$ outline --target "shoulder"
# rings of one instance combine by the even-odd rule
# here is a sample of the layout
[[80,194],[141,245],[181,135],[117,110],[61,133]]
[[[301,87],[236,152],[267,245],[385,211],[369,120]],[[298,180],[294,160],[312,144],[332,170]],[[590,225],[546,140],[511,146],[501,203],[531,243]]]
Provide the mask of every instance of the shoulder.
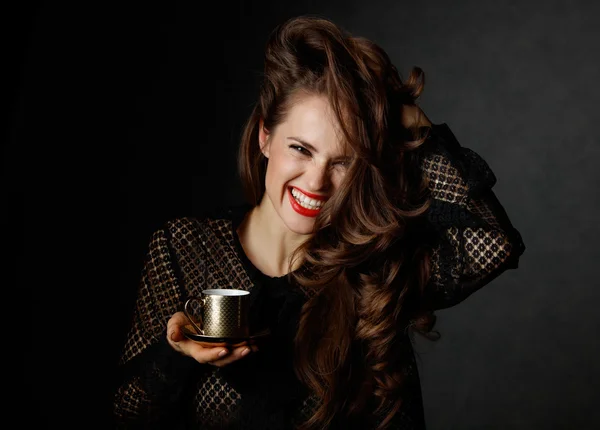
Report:
[[185,242],[194,240],[200,237],[211,237],[220,230],[224,232],[229,231],[232,221],[236,226],[251,207],[246,204],[238,204],[234,205],[218,206],[213,208],[205,209],[198,213],[187,216],[183,216],[170,219],[155,233],[167,238],[171,242]]

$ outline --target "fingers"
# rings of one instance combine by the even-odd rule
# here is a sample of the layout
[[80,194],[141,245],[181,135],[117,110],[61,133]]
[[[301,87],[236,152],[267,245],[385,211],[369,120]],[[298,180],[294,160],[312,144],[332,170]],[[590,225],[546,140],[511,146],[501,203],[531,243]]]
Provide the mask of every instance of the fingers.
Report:
[[184,336],[181,327],[190,322],[183,312],[177,312],[171,317],[167,323],[167,341],[174,349],[183,354],[191,357],[202,364],[210,364],[219,367],[225,366],[246,356],[252,352],[258,351],[258,347],[254,345],[243,346],[231,348],[223,347],[205,347],[189,339]]
[[182,326],[188,323],[188,319],[183,312],[176,312],[169,320],[167,324],[167,337],[170,343],[174,346],[172,342],[178,342],[184,340],[185,338],[181,329]]
[[[232,363],[248,355],[252,352],[251,348],[247,346],[243,346],[232,349],[228,354],[222,356],[218,355],[216,359],[207,363],[217,367],[222,367]],[[213,349],[219,349],[218,347]]]
[[431,126],[432,124],[430,120],[419,106],[415,105],[403,105],[401,122],[405,127],[409,128],[415,126]]

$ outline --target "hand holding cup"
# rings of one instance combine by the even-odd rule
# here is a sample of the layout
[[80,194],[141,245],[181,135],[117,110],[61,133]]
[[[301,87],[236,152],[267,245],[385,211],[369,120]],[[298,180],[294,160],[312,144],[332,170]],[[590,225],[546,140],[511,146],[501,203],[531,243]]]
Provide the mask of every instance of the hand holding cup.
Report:
[[221,346],[209,347],[203,346],[196,342],[185,337],[182,330],[183,326],[189,324],[189,320],[185,313],[180,311],[175,313],[169,320],[167,324],[167,341],[174,349],[187,356],[191,357],[200,363],[213,365],[217,367],[222,367],[240,359],[252,351],[254,352],[258,351],[257,345],[246,345],[235,347],[225,347]]
[[[184,312],[196,333],[215,341],[219,338],[232,342],[236,339],[244,339],[250,337],[248,316],[250,300],[250,292],[242,289],[204,289],[199,296],[193,296],[188,298],[184,305]],[[195,305],[197,310],[193,311]]]

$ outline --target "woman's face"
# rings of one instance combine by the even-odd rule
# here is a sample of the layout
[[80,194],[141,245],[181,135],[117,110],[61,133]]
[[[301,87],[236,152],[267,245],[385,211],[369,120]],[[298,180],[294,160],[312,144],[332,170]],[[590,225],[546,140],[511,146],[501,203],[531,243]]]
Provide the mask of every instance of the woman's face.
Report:
[[265,130],[261,123],[259,134],[259,142],[263,153],[268,159],[265,184],[266,188],[265,197],[288,229],[298,234],[308,234],[312,232],[314,221],[322,205],[340,186],[350,162],[351,154],[346,153],[342,144],[340,127],[327,99],[321,96],[307,95],[297,99],[289,110],[285,120],[272,130]]

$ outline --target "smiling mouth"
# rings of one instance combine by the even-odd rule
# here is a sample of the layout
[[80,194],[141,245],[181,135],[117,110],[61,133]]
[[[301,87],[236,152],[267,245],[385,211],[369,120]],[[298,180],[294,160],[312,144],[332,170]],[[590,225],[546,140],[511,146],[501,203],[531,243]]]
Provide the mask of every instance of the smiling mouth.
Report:
[[302,208],[307,209],[313,211],[319,211],[325,202],[325,200],[320,199],[316,199],[309,197],[305,194],[294,187],[289,187],[289,191],[293,198]]

